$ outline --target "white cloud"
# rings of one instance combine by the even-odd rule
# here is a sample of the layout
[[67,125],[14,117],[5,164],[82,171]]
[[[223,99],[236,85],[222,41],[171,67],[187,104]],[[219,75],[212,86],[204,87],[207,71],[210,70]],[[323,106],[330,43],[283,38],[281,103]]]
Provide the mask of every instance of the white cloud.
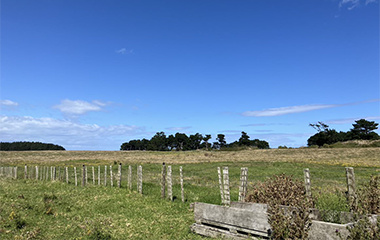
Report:
[[276,108],[271,108],[258,111],[247,111],[241,114],[244,116],[264,117],[271,116],[276,116],[290,114],[294,113],[298,113],[316,110],[322,109],[331,108],[339,106],[340,105],[324,104],[319,104],[314,105],[307,105],[295,106]]
[[271,108],[258,111],[247,111],[242,113],[243,116],[264,117],[284,115],[289,114],[305,112],[323,109],[330,108],[340,107],[345,106],[352,106],[367,103],[379,102],[380,100],[380,99],[372,99],[370,100],[366,100],[362,101],[343,104],[317,104],[307,105],[293,106],[277,108]]
[[62,103],[53,107],[54,108],[58,109],[62,112],[68,114],[80,115],[92,111],[101,111],[103,107],[107,105],[107,104],[96,100],[91,103],[85,101],[79,100],[71,101],[73,100],[70,100],[66,99],[60,102]]
[[185,126],[187,127],[171,127],[165,128],[166,130],[175,131],[182,131],[187,130],[191,128],[190,126]]
[[330,124],[334,124],[338,125],[343,124],[353,124],[356,120],[365,119],[369,121],[380,120],[380,116],[369,116],[371,117],[367,117],[351,118],[337,119],[333,119],[325,121],[325,123]]
[[[354,9],[354,8],[359,6],[360,5],[362,1],[360,0],[341,0],[339,3],[339,8],[344,7],[342,6],[347,6],[347,9],[350,10]],[[365,0],[365,5],[369,5],[368,4],[377,2],[377,0]],[[364,0],[363,1],[364,3]]]
[[127,52],[126,48],[122,48],[118,50],[117,49],[116,53],[121,54],[125,54]]
[[0,140],[9,142],[16,141],[34,141],[49,142],[61,145],[67,149],[78,150],[118,150],[121,144],[126,141],[128,136],[137,136],[145,133],[145,128],[131,125],[121,125],[101,126],[94,124],[83,124],[68,120],[64,120],[49,118],[35,118],[26,116],[22,117],[18,117],[0,116]]
[[0,105],[7,106],[17,106],[20,105],[16,102],[14,102],[10,100],[0,100]]

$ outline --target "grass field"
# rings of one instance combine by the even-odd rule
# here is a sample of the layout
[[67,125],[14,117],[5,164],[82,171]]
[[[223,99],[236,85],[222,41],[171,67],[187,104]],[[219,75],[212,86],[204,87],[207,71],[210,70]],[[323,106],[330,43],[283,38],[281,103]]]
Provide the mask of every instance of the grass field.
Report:
[[[193,214],[189,209],[189,204],[196,201],[220,204],[220,200],[217,171],[217,166],[228,166],[230,171],[231,190],[232,200],[237,201],[240,170],[241,167],[248,167],[248,178],[250,186],[275,174],[287,173],[302,181],[304,168],[310,168],[313,193],[340,191],[344,193],[346,187],[345,166],[355,166],[355,174],[358,185],[368,181],[371,175],[380,174],[380,148],[364,148],[360,149],[289,149],[251,150],[235,152],[214,151],[172,152],[88,152],[84,151],[24,152],[0,152],[0,166],[23,166],[24,164],[45,166],[70,167],[70,183],[17,179],[0,179],[0,239],[200,239],[202,238],[189,232],[189,227],[193,222]],[[121,189],[102,186],[92,185],[92,176],[89,168],[89,187],[74,187],[72,167],[84,164],[90,166],[101,166],[102,178],[104,171],[104,165],[114,165],[114,172],[118,162],[122,162],[124,176]],[[160,175],[162,162],[172,165],[173,171],[175,200],[171,202],[160,199]],[[142,197],[136,191],[136,168],[140,163],[143,167],[144,180]],[[182,203],[180,199],[179,166],[183,166],[186,202]],[[127,189],[126,175],[128,165],[133,165],[134,180],[133,191]],[[19,178],[23,177],[23,168],[19,169]]]

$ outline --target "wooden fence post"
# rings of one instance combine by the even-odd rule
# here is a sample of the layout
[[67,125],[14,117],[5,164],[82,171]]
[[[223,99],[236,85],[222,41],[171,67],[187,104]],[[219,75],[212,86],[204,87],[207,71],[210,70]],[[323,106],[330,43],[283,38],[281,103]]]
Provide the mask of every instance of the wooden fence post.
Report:
[[88,185],[88,172],[87,165],[85,165],[85,184]]
[[92,173],[93,185],[95,185],[95,169],[93,165],[92,167]]
[[76,167],[74,167],[74,171],[75,181],[75,186],[79,185],[78,184],[77,177],[77,171]]
[[172,183],[172,168],[169,164],[167,173],[168,191],[168,197],[170,201],[173,201]]
[[304,168],[304,173],[305,189],[306,195],[307,197],[311,197],[311,185],[310,172],[308,168],[306,168],[305,170]]
[[53,167],[53,179],[55,182],[56,178],[56,167]]
[[355,211],[357,207],[357,201],[355,184],[355,180],[354,169],[351,167],[346,167],[347,186],[347,197],[349,205],[351,209],[351,211]]
[[28,172],[27,165],[25,165],[24,172],[24,179],[27,179],[28,175],[27,174]]
[[101,175],[100,170],[100,166],[98,166],[98,184],[100,187],[101,183],[101,179],[100,181]]
[[69,181],[69,178],[68,167],[65,167],[66,177],[66,182],[68,185]]
[[164,200],[165,196],[165,191],[166,175],[166,167],[164,162],[163,161],[162,170],[161,185],[161,198],[163,198]]
[[110,186],[113,187],[113,176],[112,165],[110,165]]
[[224,167],[223,170],[223,179],[224,191],[225,205],[230,205],[230,196],[229,179],[229,172],[228,167]]
[[48,180],[49,176],[49,168],[50,167],[46,166],[46,180]]
[[224,195],[223,188],[224,188],[222,182],[221,170],[220,167],[217,167],[218,172],[219,184],[220,187],[221,201],[223,205],[225,203],[224,199]]
[[61,167],[58,167],[58,178],[57,178],[59,182],[61,179]]
[[132,189],[132,166],[129,165],[128,172],[128,187],[131,191]]
[[104,179],[104,186],[107,186],[107,165],[105,165]]
[[82,167],[82,186],[85,186],[86,182],[86,178],[85,180],[86,176],[86,169],[84,164]]
[[118,168],[118,180],[117,182],[118,188],[121,188],[122,174],[122,165],[123,164],[119,163]]
[[50,167],[51,177],[51,181],[53,181],[53,166]]
[[181,199],[183,203],[185,201],[184,197],[184,193],[183,178],[183,170],[181,165],[180,168],[180,177],[181,193]]
[[35,173],[36,177],[35,175],[36,179],[37,180],[38,180],[39,174],[39,170],[38,166],[35,166],[35,170],[36,174]]
[[238,201],[243,203],[246,197],[247,191],[247,182],[248,168],[241,168],[240,182],[239,193]]
[[14,178],[17,179],[18,178],[17,174],[18,176],[17,171],[18,173],[18,167],[16,167],[18,166],[14,167]]
[[143,175],[142,171],[142,167],[140,164],[138,167],[138,191],[141,195],[143,193],[142,191]]

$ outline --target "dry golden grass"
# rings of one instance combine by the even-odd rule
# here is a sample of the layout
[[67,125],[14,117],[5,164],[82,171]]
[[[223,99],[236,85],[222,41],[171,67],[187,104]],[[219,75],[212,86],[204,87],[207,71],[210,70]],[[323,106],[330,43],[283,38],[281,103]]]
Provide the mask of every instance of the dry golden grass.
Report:
[[258,150],[230,151],[196,151],[174,152],[129,151],[21,151],[15,152],[0,151],[0,164],[5,164],[20,165],[24,164],[53,163],[61,165],[78,165],[87,162],[94,164],[105,164],[111,162],[118,162],[132,164],[157,163],[165,162],[169,164],[201,163],[206,162],[289,162],[310,163],[347,166],[380,167],[380,148],[323,148],[319,149],[303,148],[298,149],[280,149]]

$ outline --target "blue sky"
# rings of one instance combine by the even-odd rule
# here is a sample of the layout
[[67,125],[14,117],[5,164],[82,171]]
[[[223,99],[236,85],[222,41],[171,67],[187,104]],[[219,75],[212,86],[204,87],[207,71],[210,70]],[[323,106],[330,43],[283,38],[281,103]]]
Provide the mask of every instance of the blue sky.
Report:
[[227,142],[236,141],[244,130],[253,139],[267,140],[273,148],[283,145],[294,147],[304,146],[315,130],[307,125],[321,120],[338,131],[348,131],[359,118],[380,122],[379,47],[379,2],[372,0],[238,0],[139,0],[121,1],[1,0],[1,10],[0,141],[38,141],[59,144],[70,150],[119,150],[121,144],[132,139],[150,138],[160,130],[169,135],[177,132],[211,134],[214,140],[219,133],[226,134]]

